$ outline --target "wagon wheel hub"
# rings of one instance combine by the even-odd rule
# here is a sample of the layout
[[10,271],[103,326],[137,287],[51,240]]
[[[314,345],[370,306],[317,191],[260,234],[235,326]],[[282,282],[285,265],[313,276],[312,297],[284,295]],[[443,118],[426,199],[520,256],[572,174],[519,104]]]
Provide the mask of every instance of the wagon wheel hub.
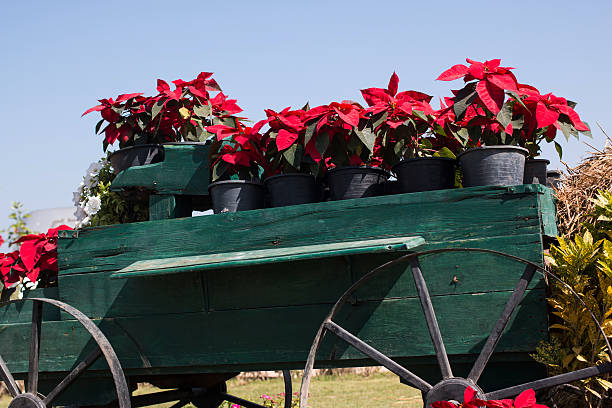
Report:
[[30,393],[18,394],[9,404],[7,408],[46,408],[45,404],[44,404],[43,400],[36,395]]
[[452,378],[439,381],[431,390],[424,394],[424,398],[426,401],[425,407],[429,408],[432,403],[438,401],[453,401],[462,402],[464,397],[464,393],[468,386],[476,391],[478,398],[484,399],[484,392],[470,380],[461,378]]

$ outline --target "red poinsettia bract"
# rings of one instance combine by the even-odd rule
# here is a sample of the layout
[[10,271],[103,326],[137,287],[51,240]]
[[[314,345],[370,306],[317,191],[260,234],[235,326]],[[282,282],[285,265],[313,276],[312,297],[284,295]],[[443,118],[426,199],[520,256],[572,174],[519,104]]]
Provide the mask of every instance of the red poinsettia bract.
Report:
[[505,95],[504,90],[518,92],[518,85],[515,77],[510,70],[514,68],[500,66],[501,60],[495,59],[483,62],[474,61],[468,58],[466,60],[470,65],[469,67],[462,64],[455,65],[441,74],[436,80],[448,81],[463,78],[464,82],[477,81],[476,90],[484,105],[494,114],[498,114],[501,109],[504,102]]
[[37,282],[40,272],[44,271],[48,271],[54,274],[58,273],[57,260],[57,242],[58,232],[62,230],[70,230],[72,229],[64,224],[56,228],[49,229],[47,233],[25,235],[18,239],[15,243],[20,244],[19,255],[25,269],[25,274],[31,282]]
[[485,401],[477,398],[476,393],[471,387],[467,387],[464,393],[464,402],[457,405],[454,403],[446,401],[439,401],[431,404],[432,408],[476,408],[480,407],[499,408],[548,408],[547,406],[536,403],[535,393],[533,389],[529,389],[518,395],[514,401],[512,399],[494,400]]

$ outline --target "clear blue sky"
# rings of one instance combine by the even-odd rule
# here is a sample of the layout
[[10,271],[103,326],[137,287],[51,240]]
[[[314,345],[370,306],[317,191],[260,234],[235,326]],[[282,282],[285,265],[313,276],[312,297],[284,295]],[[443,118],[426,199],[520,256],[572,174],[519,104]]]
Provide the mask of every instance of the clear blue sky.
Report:
[[[359,89],[372,86],[385,86],[393,70],[400,76],[400,89],[416,89],[440,97],[461,84],[434,81],[443,70],[468,58],[480,60],[502,57],[502,65],[515,67],[518,80],[578,102],[577,111],[594,129],[593,146],[603,146],[604,136],[594,123],[598,121],[612,134],[612,112],[609,104],[612,88],[612,1],[394,1],[278,2],[256,1],[181,1],[2,1],[0,14],[0,228],[6,226],[10,201],[20,200],[28,210],[71,205],[72,194],[89,164],[102,156],[101,136],[94,136],[95,114],[81,119],[80,114],[101,98],[128,92],[155,93],[155,80],[193,79],[200,71],[212,71],[226,93],[237,99],[250,119],[264,118],[263,109],[320,104],[343,99],[361,100]],[[581,142],[564,143],[566,160],[574,165],[588,149]],[[553,149],[546,148],[545,155],[559,168]]]

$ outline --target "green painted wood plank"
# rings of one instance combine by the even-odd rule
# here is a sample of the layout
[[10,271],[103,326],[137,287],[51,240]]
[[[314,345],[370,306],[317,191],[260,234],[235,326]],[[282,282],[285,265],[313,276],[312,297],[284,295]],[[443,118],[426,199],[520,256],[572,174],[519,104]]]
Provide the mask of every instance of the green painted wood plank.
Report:
[[111,190],[118,191],[126,188],[139,187],[160,194],[197,195],[208,195],[208,188],[210,173],[208,165],[208,155],[209,145],[204,145],[184,144],[180,145],[164,145],[164,161],[153,164],[128,168],[117,175],[111,186]]
[[206,255],[157,259],[138,261],[126,267],[111,275],[111,279],[155,276],[202,270],[242,267],[294,261],[371,253],[383,253],[405,251],[420,246],[426,242],[422,237],[396,237],[382,239],[340,242],[248,251],[226,252]]
[[556,215],[556,198],[552,189],[547,188],[538,196],[540,209],[542,216],[542,234],[551,237],[556,237],[558,233]]
[[191,217],[193,209],[192,206],[192,197],[190,196],[173,195],[165,194],[162,195],[158,194],[151,194],[149,197],[149,220],[153,221],[174,218]]
[[[153,316],[161,314],[202,312],[206,310],[206,300],[204,296],[204,286],[199,273],[185,273],[178,279],[171,276],[164,276],[134,280],[110,280],[110,271],[92,274],[81,274],[60,276],[59,283],[61,290],[61,300],[73,306],[91,318],[127,316]],[[73,319],[67,314],[62,312],[62,319]]]
[[[0,308],[0,323],[31,323],[32,317],[32,310],[33,302],[29,301],[25,301],[21,303],[11,303]],[[35,298],[40,297],[54,299],[59,299],[59,292],[58,287],[52,287],[50,288],[39,288],[27,291],[23,294],[25,298]],[[60,320],[60,310],[48,304],[43,304],[43,319],[50,321],[51,320]]]
[[415,235],[421,236],[429,243],[540,233],[540,219],[538,197],[540,187],[534,186],[519,186],[512,191],[503,187],[474,188],[398,195],[248,211],[189,218],[91,228],[80,231],[76,239],[69,238],[73,235],[65,232],[59,240],[59,254],[60,274],[69,274],[112,270],[116,271],[140,260],[200,255],[218,253],[220,247],[230,251],[245,251],[300,246],[351,240],[362,240]]
[[[123,366],[129,374],[153,372],[162,374],[165,369],[181,369],[205,372],[231,368],[236,371],[286,364],[303,365],[316,330],[331,306],[322,304],[273,308],[162,315],[152,319],[147,316],[96,320],[115,348]],[[336,321],[355,334],[393,358],[434,356],[418,298],[405,298],[380,301],[366,301],[347,306]],[[479,351],[508,299],[510,291],[448,296],[434,296],[432,300],[448,352],[453,355],[471,355]],[[88,334],[74,321],[43,322],[41,349],[41,369],[46,372],[67,371],[91,350],[93,343]],[[527,353],[533,351],[538,342],[546,337],[547,330],[546,313],[541,306],[546,294],[540,288],[528,291],[515,316],[511,319],[508,330],[499,343],[498,352]],[[0,342],[2,355],[13,372],[27,372],[29,324],[4,324],[0,328]],[[349,359],[355,365],[368,364],[361,355],[330,335],[324,341],[320,354],[321,360],[328,360],[332,355],[337,359]],[[98,362],[92,369],[104,369],[104,363]]]
[[[359,278],[377,266],[401,256],[399,253],[355,256],[316,262],[307,261],[278,264],[273,267],[261,266],[209,272],[205,274],[208,286],[210,310],[223,310],[268,307],[335,302],[348,287]],[[420,260],[430,293],[437,295],[449,295],[513,290],[524,269],[521,263],[488,254],[470,253],[449,253],[424,257]],[[406,263],[389,268],[355,293],[356,298],[374,300],[386,298],[415,297],[416,291],[411,273],[404,273]],[[483,240],[470,240],[466,242],[455,242],[453,246],[502,248],[514,253],[519,253],[533,262],[542,263],[540,236],[535,234],[530,236],[505,237]],[[537,275],[530,287],[535,287],[541,281]],[[454,277],[458,277],[458,282],[453,282]],[[248,285],[240,284],[248,281]]]
[[[365,255],[281,263],[198,273],[187,273],[179,277],[171,275],[130,280],[110,280],[111,272],[64,275],[59,276],[62,299],[91,317],[152,316],[161,314],[197,312],[208,309],[219,310],[284,306],[335,302],[354,281],[373,268],[401,255],[399,254]],[[473,253],[450,253],[422,258],[421,263],[430,291],[436,295],[512,290],[522,272],[523,265],[493,255]],[[397,265],[369,283],[356,294],[361,299],[379,299],[416,295],[411,274],[404,274],[404,265]],[[520,255],[533,262],[542,263],[541,235],[525,235],[453,242],[451,246],[495,248]],[[537,276],[531,287],[540,282]],[[435,248],[448,245],[438,244]],[[452,282],[456,275],[458,282]]]

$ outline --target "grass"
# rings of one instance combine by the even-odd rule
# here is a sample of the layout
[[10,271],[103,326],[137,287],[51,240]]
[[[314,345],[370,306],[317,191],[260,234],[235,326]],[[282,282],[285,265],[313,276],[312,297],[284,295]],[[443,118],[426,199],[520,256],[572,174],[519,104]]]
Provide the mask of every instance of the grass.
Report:
[[[313,408],[369,408],[373,407],[396,408],[422,408],[421,392],[400,383],[397,376],[389,373],[376,373],[368,376],[350,374],[334,375],[322,375],[314,377],[311,382],[309,405]],[[284,391],[282,377],[268,380],[250,380],[246,381],[234,379],[228,381],[228,393],[263,405],[263,401],[259,396],[266,394],[277,400],[281,399],[276,396]],[[153,386],[145,386],[138,389],[135,394],[140,395],[157,391]],[[10,401],[10,397],[5,395],[0,398],[0,408],[6,408]],[[293,377],[294,392],[299,390],[301,377]],[[175,403],[171,402],[154,406],[156,408],[167,408]],[[194,407],[190,403],[187,407]]]
[[[419,391],[400,383],[397,376],[387,373],[377,373],[367,376],[350,374],[336,375],[322,375],[314,377],[311,382],[309,404],[312,408],[369,408],[373,407],[422,408],[423,405]],[[236,380],[229,380],[228,385],[228,393],[255,402],[262,402],[260,395],[265,394],[275,397],[279,393],[283,392],[283,382],[282,378],[266,380],[252,381],[241,384]],[[293,378],[294,389],[299,389],[301,378]]]

